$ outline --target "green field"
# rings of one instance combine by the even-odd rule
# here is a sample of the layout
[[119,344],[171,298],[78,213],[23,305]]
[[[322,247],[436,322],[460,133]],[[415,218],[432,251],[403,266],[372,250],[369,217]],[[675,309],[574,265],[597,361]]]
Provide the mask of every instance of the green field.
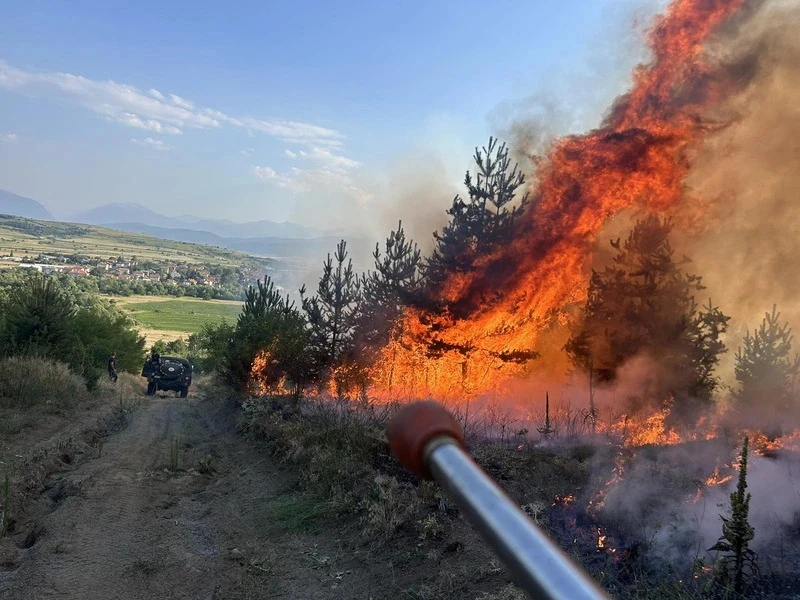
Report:
[[207,324],[220,322],[224,320],[235,323],[243,303],[183,298],[132,297],[116,300],[117,305],[131,315],[145,334],[161,332],[172,335],[197,333]]
[[17,258],[27,255],[32,257],[43,254],[78,255],[83,257],[102,259],[121,256],[130,258],[135,255],[138,259],[190,264],[213,264],[224,266],[244,267],[264,264],[266,259],[257,259],[245,254],[217,247],[164,240],[141,234],[127,233],[89,225],[39,221],[0,215],[0,255],[14,254]]

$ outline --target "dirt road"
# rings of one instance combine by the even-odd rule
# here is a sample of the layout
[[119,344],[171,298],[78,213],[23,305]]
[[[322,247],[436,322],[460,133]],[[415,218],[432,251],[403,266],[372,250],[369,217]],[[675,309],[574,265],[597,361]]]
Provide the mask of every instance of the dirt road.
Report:
[[132,414],[127,428],[106,438],[94,457],[49,479],[45,491],[28,510],[27,535],[15,539],[19,549],[14,561],[0,570],[0,598],[17,599],[148,599],[287,598],[354,597],[337,593],[336,566],[313,561],[317,549],[304,547],[311,542],[296,537],[273,542],[274,535],[267,514],[270,501],[287,493],[285,476],[236,432],[234,409],[230,404],[199,397],[184,400],[157,397]]

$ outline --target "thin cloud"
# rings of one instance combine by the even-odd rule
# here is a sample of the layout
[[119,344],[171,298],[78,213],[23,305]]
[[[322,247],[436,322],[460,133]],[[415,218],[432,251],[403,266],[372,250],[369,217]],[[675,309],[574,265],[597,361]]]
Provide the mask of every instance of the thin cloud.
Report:
[[343,145],[344,135],[339,131],[309,123],[289,120],[264,120],[248,116],[239,118],[230,116],[216,109],[197,106],[193,101],[174,94],[166,94],[154,88],[144,92],[134,86],[111,81],[98,81],[74,74],[58,72],[35,72],[14,67],[0,59],[0,88],[21,92],[32,91],[51,91],[74,100],[83,107],[122,125],[168,135],[179,135],[186,129],[216,129],[227,126],[243,129],[249,133],[260,132],[285,142],[314,147],[339,147]]
[[177,127],[166,125],[159,121],[152,119],[145,120],[132,113],[125,113],[119,117],[118,121],[121,123],[131,127],[138,128],[162,134],[181,135],[182,131]]
[[258,131],[290,143],[317,144],[336,146],[341,146],[344,135],[335,130],[311,124],[294,121],[266,121],[248,117],[241,119],[230,119],[231,123],[237,126],[244,127],[251,131]]
[[136,138],[131,138],[132,142],[140,145],[154,148],[158,150],[170,150],[174,147],[160,140],[149,137],[141,140]]
[[326,169],[338,171],[347,171],[361,166],[362,163],[334,153],[327,149],[317,147],[313,147],[308,151],[303,151],[293,152],[289,150],[285,150],[285,155],[292,159],[297,158],[311,160],[323,165]]
[[306,161],[315,164],[314,168],[305,168],[292,167],[285,173],[278,173],[272,167],[259,166],[253,167],[252,172],[260,179],[298,194],[324,193],[336,190],[365,204],[373,197],[359,185],[351,172],[363,165],[359,162],[335,153],[328,149],[314,146],[307,150],[285,150],[283,155],[290,159]]
[[11,143],[16,142],[18,139],[18,135],[15,133],[7,133],[5,134],[0,134],[0,142],[4,142]]
[[299,195],[314,194],[327,194],[333,191],[337,191],[357,201],[361,204],[366,204],[375,199],[373,195],[362,188],[351,174],[345,170],[333,168],[304,169],[293,167],[284,173],[279,173],[269,166],[254,166],[251,171],[259,179],[266,182]]
[[287,174],[279,174],[273,168],[266,166],[256,166],[252,167],[253,174],[259,179],[268,182],[280,188],[287,189],[295,193],[301,193],[307,190],[301,181],[297,178],[293,176],[293,173]]

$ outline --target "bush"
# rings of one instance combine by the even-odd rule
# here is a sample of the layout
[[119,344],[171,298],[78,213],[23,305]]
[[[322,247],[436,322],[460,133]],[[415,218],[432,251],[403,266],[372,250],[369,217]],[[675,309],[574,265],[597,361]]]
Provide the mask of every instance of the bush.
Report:
[[306,321],[288,297],[282,297],[270,278],[266,277],[258,286],[249,288],[243,308],[235,326],[224,323],[205,327],[192,341],[194,355],[204,358],[201,366],[206,371],[211,367],[229,385],[238,392],[244,393],[251,391],[261,395],[269,390],[291,390],[295,397],[299,397],[303,384],[310,377],[309,344],[309,332],[306,327]]
[[0,355],[37,357],[67,364],[73,371],[83,376],[88,387],[93,388],[105,370],[107,357],[114,351],[118,354],[117,369],[137,373],[143,362],[145,341],[132,327],[131,321],[116,309],[90,293],[84,294],[53,277],[44,277],[38,274],[31,274],[0,295],[0,313],[3,317],[0,327]]
[[31,357],[12,357],[0,360],[0,408],[21,409],[39,409],[49,412],[74,407],[90,398],[83,380],[69,370],[66,365],[46,359]]

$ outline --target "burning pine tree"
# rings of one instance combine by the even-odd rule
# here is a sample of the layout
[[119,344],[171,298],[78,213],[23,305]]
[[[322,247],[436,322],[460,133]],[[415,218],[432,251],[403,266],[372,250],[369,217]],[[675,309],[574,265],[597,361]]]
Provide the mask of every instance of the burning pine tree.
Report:
[[796,381],[800,370],[800,355],[792,353],[793,335],[788,323],[781,323],[777,309],[774,305],[771,313],[766,313],[759,328],[746,334],[742,346],[736,353],[735,375],[739,386],[736,395],[739,410],[743,413],[747,422],[754,426],[766,429],[772,437],[780,436],[787,424],[793,427],[797,421]]
[[652,397],[640,399],[650,405],[674,398],[678,412],[687,412],[692,402],[708,405],[717,383],[713,370],[726,348],[721,340],[730,319],[710,303],[700,310],[694,295],[704,289],[700,276],[684,273],[681,267],[690,262],[687,258],[677,261],[669,241],[671,222],[652,215],[638,222],[624,243],[617,240],[610,243],[617,252],[612,265],[601,271],[593,271],[581,326],[566,345],[566,350],[575,365],[587,370],[591,369],[601,382],[613,381],[619,368],[632,358],[645,356],[659,366],[653,372],[666,374],[648,390]]
[[[586,135],[573,135],[555,141],[544,156],[537,157],[529,185],[511,164],[502,146],[490,161],[493,145],[476,154],[477,177],[467,179],[468,201],[457,197],[450,210],[451,222],[436,238],[436,248],[426,271],[432,302],[407,312],[403,340],[385,354],[375,370],[392,372],[407,396],[432,395],[441,399],[503,392],[511,377],[530,373],[536,356],[558,350],[547,345],[546,337],[566,323],[571,310],[587,301],[589,272],[598,235],[611,218],[631,209],[643,214],[675,214],[695,223],[695,199],[690,197],[685,184],[690,168],[690,152],[712,131],[725,124],[708,120],[707,112],[740,83],[705,55],[705,46],[723,24],[748,2],[744,0],[674,0],[649,33],[652,62],[635,70],[632,90],[616,102],[602,126]],[[681,405],[685,394],[706,401],[716,384],[710,373],[722,348],[716,337],[724,327],[724,317],[717,309],[697,310],[682,305],[682,314],[710,320],[692,324],[700,351],[681,350],[692,377],[675,386]],[[677,278],[673,284],[692,287],[695,281]],[[621,359],[604,356],[610,363],[611,369]]]

